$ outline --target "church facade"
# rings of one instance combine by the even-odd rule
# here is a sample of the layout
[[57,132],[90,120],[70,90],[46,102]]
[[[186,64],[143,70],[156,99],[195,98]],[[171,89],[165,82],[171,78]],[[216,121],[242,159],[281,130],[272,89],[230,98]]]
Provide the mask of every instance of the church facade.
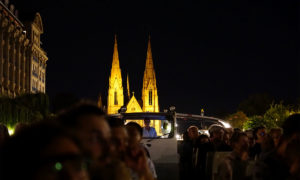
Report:
[[[127,110],[126,113],[135,112],[159,112],[159,106],[157,89],[156,78],[153,62],[151,47],[150,38],[149,36],[147,51],[146,61],[143,79],[142,94],[142,98],[141,96],[142,103],[139,102],[135,96],[134,93],[130,94],[129,80],[128,75],[126,81],[126,91],[124,91],[122,79],[122,75],[120,66],[118,50],[117,39],[115,35],[114,49],[111,72],[109,79],[109,85],[107,103],[107,114],[116,114],[121,107],[126,106]],[[127,95],[128,102],[125,102],[124,98],[126,97]]]

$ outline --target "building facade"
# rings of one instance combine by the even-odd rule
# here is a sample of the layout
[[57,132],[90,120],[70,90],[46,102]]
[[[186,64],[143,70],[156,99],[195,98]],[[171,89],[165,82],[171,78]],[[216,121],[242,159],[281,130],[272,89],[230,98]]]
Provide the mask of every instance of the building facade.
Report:
[[126,85],[127,83],[126,93],[128,97],[128,101],[126,103],[124,100],[125,95],[124,94],[121,69],[120,66],[116,35],[115,37],[114,48],[112,65],[111,72],[109,79],[108,99],[107,104],[107,114],[113,114],[118,113],[118,111],[121,107],[126,106],[128,113],[133,112],[159,112],[159,108],[158,97],[155,73],[152,56],[150,38],[149,36],[148,45],[145,69],[144,73],[142,91],[142,104],[137,100],[134,94],[130,95],[129,78],[127,74]]
[[44,31],[41,17],[39,13],[37,13],[31,16],[28,21],[21,22],[18,17],[18,11],[14,9],[14,5],[10,4],[8,0],[0,1],[0,96],[4,96],[15,97],[24,93],[36,93],[40,92],[45,93],[46,89],[46,63],[48,59],[46,52],[41,47],[41,43],[40,38]]

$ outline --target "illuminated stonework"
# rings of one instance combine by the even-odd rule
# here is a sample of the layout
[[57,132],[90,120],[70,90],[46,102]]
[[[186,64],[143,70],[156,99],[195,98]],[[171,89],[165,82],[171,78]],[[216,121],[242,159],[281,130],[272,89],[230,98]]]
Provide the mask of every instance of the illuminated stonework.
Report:
[[0,0],[0,95],[3,96],[15,97],[23,93],[28,93],[45,92],[46,90],[45,84],[46,78],[46,63],[48,58],[45,52],[41,47],[40,37],[43,32],[43,26],[41,17],[39,13],[37,13],[27,21],[24,21],[24,25],[18,18],[18,11],[14,9],[14,6],[7,1],[4,3]]
[[158,96],[157,91],[156,78],[155,73],[152,56],[151,45],[150,40],[150,36],[149,38],[148,45],[146,62],[144,74],[143,83],[142,95],[143,105],[143,111],[146,112],[159,112]]
[[113,114],[118,113],[118,111],[124,104],[124,98],[121,71],[119,61],[119,55],[118,53],[117,40],[115,35],[114,51],[113,54],[113,59],[112,63],[111,74],[109,78],[109,83],[108,98],[107,113],[109,114]]
[[143,111],[134,95],[134,93],[127,105],[127,111],[126,111],[127,113],[138,112],[143,112]]
[[156,80],[155,73],[152,56],[150,37],[149,37],[147,53],[145,69],[144,74],[142,94],[142,99],[143,103],[140,104],[134,95],[134,93],[130,98],[129,79],[127,74],[127,86],[126,93],[129,97],[129,101],[124,104],[124,92],[122,82],[121,71],[119,62],[119,58],[117,46],[117,41],[115,36],[114,52],[113,55],[113,59],[111,73],[109,80],[109,85],[107,107],[107,113],[110,114],[118,113],[118,110],[125,104],[127,108],[127,112],[159,112],[159,108],[157,90]]

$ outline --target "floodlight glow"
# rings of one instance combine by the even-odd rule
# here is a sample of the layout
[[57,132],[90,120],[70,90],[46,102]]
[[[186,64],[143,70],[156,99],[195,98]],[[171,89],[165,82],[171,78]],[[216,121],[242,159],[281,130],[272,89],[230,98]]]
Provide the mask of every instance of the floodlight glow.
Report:
[[13,135],[15,130],[14,128],[10,127],[8,127],[8,129],[9,135]]
[[229,123],[222,121],[220,121],[225,128],[231,128],[231,125]]
[[182,140],[182,137],[178,134],[176,134],[176,139],[178,140]]
[[209,131],[207,130],[202,131],[205,133],[203,134],[209,135]]

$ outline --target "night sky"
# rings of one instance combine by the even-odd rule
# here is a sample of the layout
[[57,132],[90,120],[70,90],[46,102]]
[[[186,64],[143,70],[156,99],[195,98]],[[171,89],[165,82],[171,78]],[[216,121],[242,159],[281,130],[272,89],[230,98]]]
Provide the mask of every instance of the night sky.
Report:
[[122,0],[118,1],[108,0],[83,0],[79,1],[73,0],[15,0],[16,8],[24,13],[37,11],[41,13],[45,33],[42,37],[43,47],[48,54],[49,59],[47,69],[47,92],[52,99],[57,93],[70,92],[81,98],[88,98],[96,100],[99,93],[107,96],[108,84],[113,52],[113,36],[117,33],[120,62],[124,81],[128,72],[130,81],[131,91],[135,91],[136,96],[140,99],[146,55],[148,35],[151,35],[153,57],[156,73],[159,99],[162,110],[172,105],[177,106],[177,112],[200,113],[201,107],[205,109],[207,114],[214,115],[223,112],[234,112],[240,102],[252,94],[259,93],[268,93],[277,99],[288,101],[292,101],[299,98],[299,25],[299,4],[295,1],[249,0],[224,1],[206,0],[197,1],[185,0],[130,1]]

